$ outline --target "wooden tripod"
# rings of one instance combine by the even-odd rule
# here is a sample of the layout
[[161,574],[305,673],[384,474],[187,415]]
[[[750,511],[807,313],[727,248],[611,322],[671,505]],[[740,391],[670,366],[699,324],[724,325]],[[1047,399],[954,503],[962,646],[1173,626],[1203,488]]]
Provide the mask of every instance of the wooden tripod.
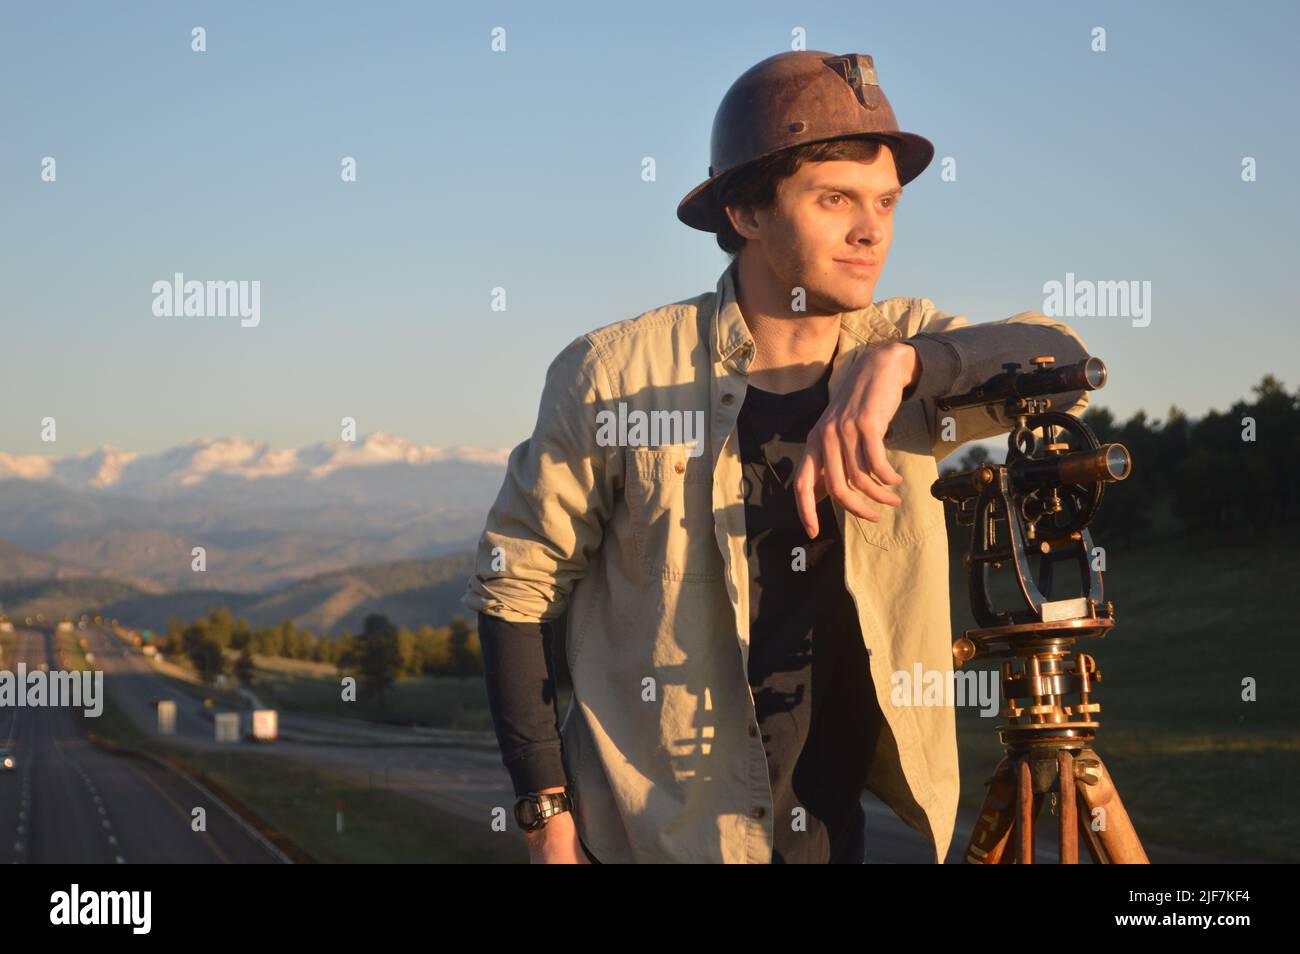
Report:
[[972,864],[1033,863],[1036,819],[1045,796],[1050,796],[1059,806],[1059,863],[1072,864],[1078,863],[1078,841],[1081,834],[1094,863],[1148,864],[1148,860],[1106,767],[1094,750],[1086,747],[1073,751],[1063,745],[1053,753],[1046,744],[1036,752],[1032,750],[1006,754],[997,766],[963,861]]
[[[1002,663],[1002,692],[1007,704],[1000,714],[1009,721],[997,728],[1006,751],[995,771],[962,862],[974,864],[1033,863],[1036,818],[1045,798],[1059,806],[1059,863],[1078,863],[1078,842],[1081,835],[1094,863],[1148,864],[1147,857],[1106,766],[1091,745],[1097,730],[1100,705],[1090,700],[1093,683],[1101,677],[1091,656],[1080,653],[1072,659],[1066,657],[1076,637],[1102,635],[1113,620],[1095,618],[1051,623],[1024,624],[970,631],[953,645],[957,665],[976,655],[1014,656],[1020,661],[1017,669],[1011,659]],[[1063,704],[1063,695],[1078,692],[1081,700],[1073,705]]]

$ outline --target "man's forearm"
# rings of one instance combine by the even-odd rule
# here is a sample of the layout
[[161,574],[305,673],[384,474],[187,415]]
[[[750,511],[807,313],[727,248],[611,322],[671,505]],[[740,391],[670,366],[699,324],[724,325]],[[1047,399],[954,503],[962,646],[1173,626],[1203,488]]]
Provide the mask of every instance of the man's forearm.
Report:
[[558,722],[558,711],[551,651],[552,637],[550,623],[513,623],[480,612],[477,619],[489,705],[503,760],[517,795],[550,789],[557,790],[566,785]]

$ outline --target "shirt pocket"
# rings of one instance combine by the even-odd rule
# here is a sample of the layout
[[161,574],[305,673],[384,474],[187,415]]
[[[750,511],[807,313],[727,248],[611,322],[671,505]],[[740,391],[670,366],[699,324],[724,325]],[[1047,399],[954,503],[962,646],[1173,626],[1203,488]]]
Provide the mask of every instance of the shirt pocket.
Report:
[[723,564],[715,537],[713,513],[713,476],[706,456],[691,457],[685,445],[627,448],[624,491],[637,550],[643,570],[653,578],[702,581],[721,579]]
[[855,524],[867,542],[883,550],[896,550],[918,545],[928,538],[945,530],[945,522],[941,503],[937,502],[940,508],[937,517],[927,514],[898,514],[891,520],[887,511],[903,508],[885,508],[879,523],[863,520],[846,511],[846,519]]

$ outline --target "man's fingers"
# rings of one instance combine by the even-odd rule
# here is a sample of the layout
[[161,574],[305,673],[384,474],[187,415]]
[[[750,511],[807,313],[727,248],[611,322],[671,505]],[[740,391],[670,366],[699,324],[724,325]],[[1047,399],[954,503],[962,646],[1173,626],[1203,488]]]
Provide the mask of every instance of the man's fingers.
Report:
[[[866,469],[884,485],[896,485],[903,480],[891,466],[886,456],[883,438],[900,405],[899,394],[886,385],[883,379],[877,378],[870,385],[865,406],[859,409],[854,417],[848,419],[845,424],[852,423],[861,431],[863,439],[859,455]],[[868,415],[867,408],[871,408],[874,414]],[[878,426],[872,423],[879,420]]]
[[902,502],[901,497],[886,486],[886,481],[892,484],[901,483],[901,477],[888,463],[883,442],[880,437],[868,435],[863,443],[868,460],[868,484],[860,489],[874,500],[892,506],[899,506]]
[[[889,464],[884,454],[883,440],[866,429],[850,423],[841,435],[845,478],[848,485],[876,502],[891,506],[901,506],[901,498],[887,489],[886,482],[897,484],[901,479]],[[881,461],[884,469],[880,471]]]
[[867,435],[864,445],[869,468],[872,473],[883,482],[890,485],[896,485],[902,481],[901,477],[889,463],[882,437],[878,436]]
[[823,462],[823,468],[828,492],[847,510],[864,519],[879,521],[880,515],[866,505],[866,497],[861,493],[848,486],[843,472],[841,446],[833,431],[829,429],[825,433],[824,442],[826,446]]
[[860,490],[864,488],[869,467],[861,432],[851,417],[842,426],[839,432],[839,436],[842,449],[843,470],[847,483],[852,487]]
[[809,538],[816,538],[819,529],[816,511],[816,490],[819,483],[820,461],[821,457],[814,440],[809,440],[806,445],[804,455],[796,472],[794,482],[795,498],[800,519]]

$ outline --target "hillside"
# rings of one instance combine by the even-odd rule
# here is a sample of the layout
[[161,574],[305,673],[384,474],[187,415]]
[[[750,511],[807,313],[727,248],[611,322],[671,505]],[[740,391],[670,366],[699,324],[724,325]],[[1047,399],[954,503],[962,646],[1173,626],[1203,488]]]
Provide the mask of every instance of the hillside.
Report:
[[197,589],[154,593],[112,578],[79,577],[62,580],[13,581],[0,585],[0,605],[14,618],[41,613],[50,618],[97,612],[131,627],[163,630],[171,616],[189,621],[223,605],[255,627],[274,625],[287,619],[316,633],[357,632],[368,613],[382,613],[395,623],[413,628],[445,625],[453,615],[469,615],[459,602],[472,566],[472,554],[461,553],[427,559],[363,565],[316,575],[268,593]]

